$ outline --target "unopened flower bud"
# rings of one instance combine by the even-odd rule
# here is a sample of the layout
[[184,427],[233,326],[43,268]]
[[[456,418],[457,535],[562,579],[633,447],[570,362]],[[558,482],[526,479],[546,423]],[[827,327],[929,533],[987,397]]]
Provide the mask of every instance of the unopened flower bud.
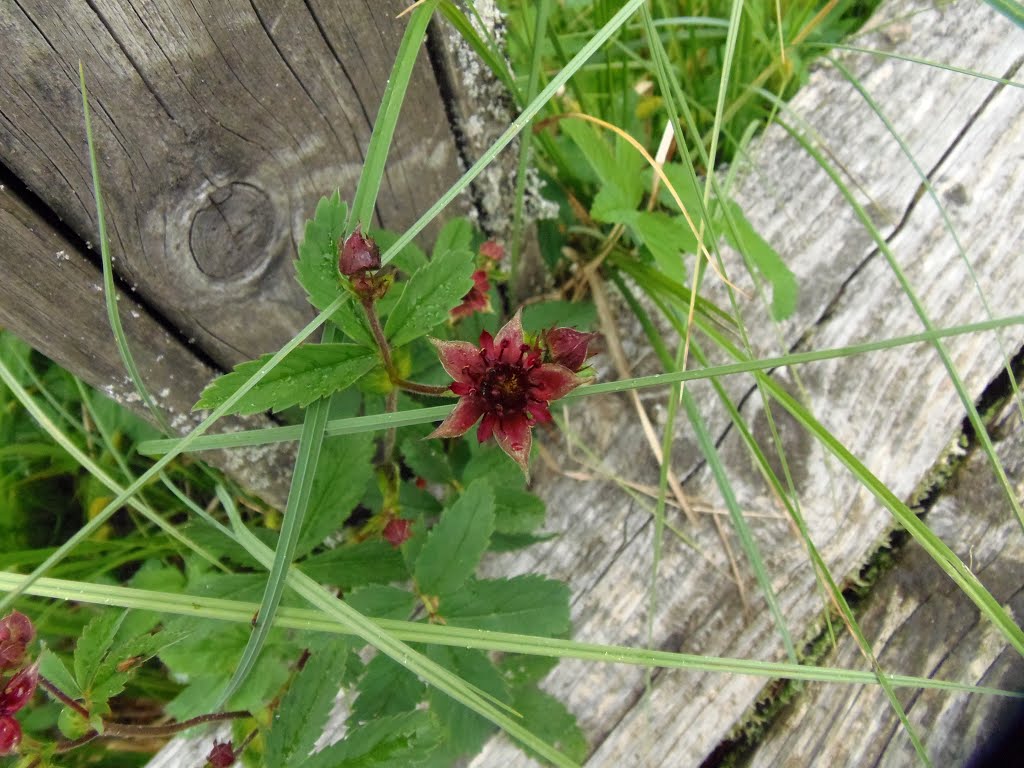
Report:
[[38,664],[33,664],[14,675],[0,691],[0,715],[10,715],[22,709],[31,698],[35,691],[38,681]]
[[207,764],[213,768],[228,768],[236,762],[236,756],[233,750],[231,742],[216,742],[207,757]]
[[384,528],[383,535],[386,541],[396,548],[410,538],[412,525],[411,521],[399,518],[392,518]]
[[544,342],[553,363],[561,365],[575,372],[582,368],[588,356],[588,345],[598,334],[580,332],[570,328],[556,328],[545,332],[544,337]]
[[493,240],[488,240],[481,245],[479,249],[480,254],[489,258],[494,261],[500,261],[505,255],[504,246]]
[[7,716],[0,716],[0,756],[7,756],[17,753],[22,736],[22,732],[19,723],[13,717]]
[[363,235],[358,225],[356,230],[345,240],[339,258],[339,271],[346,276],[352,276],[365,271],[379,269],[381,265],[380,248],[373,239]]
[[20,665],[24,658],[27,645],[35,638],[35,630],[30,619],[19,611],[13,611],[0,620],[0,670],[12,669]]

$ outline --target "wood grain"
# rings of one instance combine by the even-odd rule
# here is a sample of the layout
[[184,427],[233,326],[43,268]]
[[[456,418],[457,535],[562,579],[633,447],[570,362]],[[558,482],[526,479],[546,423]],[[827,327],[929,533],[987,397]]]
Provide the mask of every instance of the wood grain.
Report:
[[[1024,690],[1024,662],[920,548],[910,544],[899,556],[894,569],[876,583],[860,621],[883,669],[1011,690]],[[908,766],[920,764],[909,739],[879,688],[810,684],[802,691],[773,725],[749,760],[750,766],[799,766],[817,763],[835,766]],[[942,497],[926,515],[927,524],[945,540],[957,542],[957,552],[989,587],[998,601],[1018,617],[1024,610],[1024,538],[982,454],[976,451],[960,470],[951,493]],[[963,766],[996,735],[1002,718],[1013,713],[1013,703],[998,697],[905,690],[899,697],[935,766]],[[1006,410],[996,428],[997,449],[1013,484],[1019,489],[1024,481],[1024,426],[1014,405]],[[847,636],[823,663],[849,667],[864,666],[860,651]]]
[[[0,6],[6,64],[0,71],[0,163],[29,186],[41,203],[86,242],[97,239],[78,88],[78,62],[82,60],[90,90],[112,245],[120,275],[137,290],[139,298],[223,368],[278,348],[312,315],[291,267],[296,245],[318,198],[337,187],[351,197],[377,109],[404,27],[400,2],[293,3],[181,1],[66,3],[22,0]],[[457,166],[452,137],[426,53],[420,54],[378,201],[378,224],[399,229],[414,220],[456,178]]]
[[[71,243],[4,186],[0,184],[0,242],[11,245],[4,258],[0,258],[0,326],[13,330],[34,348],[47,352],[61,367],[78,372],[86,382],[116,401],[143,413],[143,406],[123,365],[109,327],[102,288],[102,273],[91,261],[83,257]],[[202,418],[191,410],[204,383],[215,375],[215,371],[200,360],[183,340],[167,331],[129,291],[118,290],[118,308],[128,342],[143,379],[170,425],[182,435],[197,425]],[[212,451],[203,456],[269,502],[284,507],[295,449],[284,444],[234,452]],[[272,426],[266,417],[230,418],[221,421],[214,431]]]

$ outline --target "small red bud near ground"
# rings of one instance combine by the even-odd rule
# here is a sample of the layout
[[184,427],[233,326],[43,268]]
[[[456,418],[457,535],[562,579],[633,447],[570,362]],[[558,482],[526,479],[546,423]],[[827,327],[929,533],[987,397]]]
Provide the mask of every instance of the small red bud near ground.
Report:
[[13,611],[0,620],[0,670],[12,669],[20,665],[24,659],[27,645],[35,639],[35,631],[31,621],[28,617],[17,611]]
[[415,487],[422,490],[426,488],[427,483],[425,479],[417,476],[415,480]]
[[228,768],[236,762],[236,757],[231,742],[216,742],[207,757],[207,764],[213,768]]
[[0,756],[5,756],[16,754],[22,737],[22,732],[19,723],[12,717],[5,715],[0,717]]
[[412,525],[411,521],[399,518],[393,518],[388,522],[383,531],[383,536],[386,541],[396,548],[400,547],[404,542],[410,538]]
[[345,241],[339,257],[339,270],[344,275],[350,277],[360,272],[379,269],[381,265],[381,260],[379,247],[373,239],[363,235],[359,226]]
[[493,240],[488,240],[481,245],[479,249],[480,254],[494,261],[500,261],[505,255],[504,246]]
[[20,671],[9,680],[0,691],[0,715],[4,716],[13,714],[23,708],[26,703],[32,698],[38,683],[38,665],[34,664]]

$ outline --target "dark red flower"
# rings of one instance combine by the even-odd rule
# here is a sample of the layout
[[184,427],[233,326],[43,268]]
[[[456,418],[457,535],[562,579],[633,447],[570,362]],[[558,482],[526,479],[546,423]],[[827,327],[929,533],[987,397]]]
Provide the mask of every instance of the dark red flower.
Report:
[[480,254],[494,261],[500,261],[505,255],[504,246],[493,240],[488,240],[481,245],[479,249]]
[[38,681],[38,664],[33,664],[14,675],[4,686],[0,693],[0,716],[13,714],[23,708],[26,703],[30,700],[35,691]]
[[476,312],[492,312],[489,295],[490,285],[486,271],[477,269],[472,275],[474,285],[462,299],[462,303],[449,312],[454,320],[471,315]]
[[35,630],[30,619],[19,611],[13,611],[0,620],[0,670],[10,669],[19,666],[23,661],[27,645],[35,638]]
[[7,756],[16,753],[22,737],[22,732],[19,724],[15,718],[6,715],[0,717],[0,756]]
[[481,418],[477,436],[482,443],[493,435],[500,446],[528,475],[528,461],[532,439],[531,429],[534,424],[551,421],[549,402],[560,398],[585,381],[563,365],[543,362],[540,347],[525,343],[520,311],[493,337],[486,331],[481,332],[479,348],[468,342],[432,340],[438,351],[442,366],[454,380],[449,389],[461,398],[453,411],[428,437],[454,437],[462,435]]
[[571,328],[555,328],[544,333],[544,342],[552,362],[562,365],[573,371],[579,371],[584,364],[588,356],[588,345],[598,334],[580,332]]
[[411,535],[411,531],[412,525],[411,521],[399,518],[391,518],[383,530],[383,536],[386,541],[396,548],[401,546]]
[[207,757],[207,765],[217,768],[228,768],[236,762],[236,756],[232,748],[231,742],[216,742]]
[[359,226],[355,230],[345,241],[342,247],[339,259],[339,271],[346,276],[351,276],[363,271],[380,269],[381,260],[379,247],[373,239],[363,235]]

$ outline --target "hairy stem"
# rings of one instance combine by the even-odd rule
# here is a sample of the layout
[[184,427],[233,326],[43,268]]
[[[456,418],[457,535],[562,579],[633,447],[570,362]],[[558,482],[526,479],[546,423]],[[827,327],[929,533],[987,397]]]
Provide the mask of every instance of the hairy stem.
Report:
[[449,387],[450,386],[440,386],[428,385],[406,380],[400,378],[393,381],[394,385],[399,388],[413,393],[434,396],[454,396]]

